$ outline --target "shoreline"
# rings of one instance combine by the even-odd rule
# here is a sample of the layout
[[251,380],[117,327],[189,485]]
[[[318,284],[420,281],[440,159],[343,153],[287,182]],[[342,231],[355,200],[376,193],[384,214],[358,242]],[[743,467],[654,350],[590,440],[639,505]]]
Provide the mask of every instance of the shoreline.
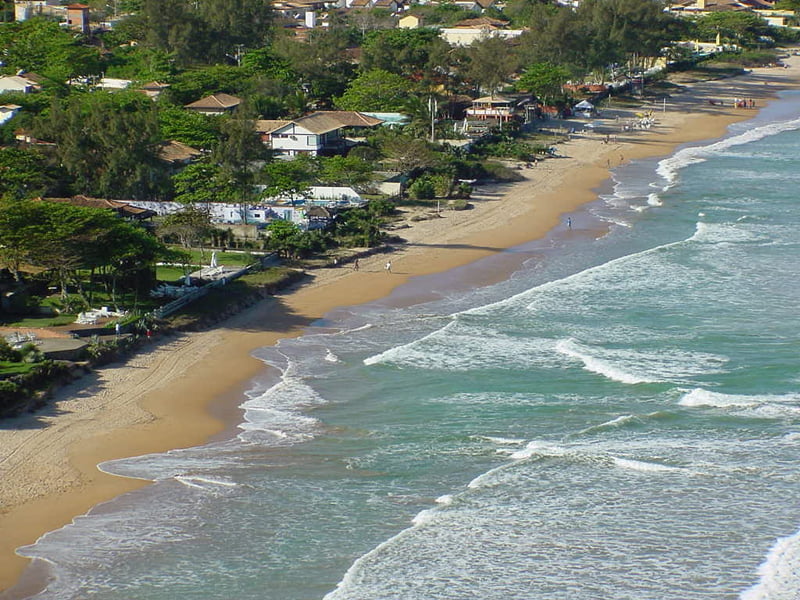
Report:
[[[732,123],[753,118],[758,111],[708,105],[707,98],[753,97],[761,108],[773,92],[796,85],[800,60],[792,57],[790,69],[758,69],[744,76],[695,84],[686,92],[669,99],[670,112],[653,114],[658,122],[652,129],[625,133],[618,144],[603,144],[601,134],[578,135],[558,148],[567,157],[549,160],[524,172],[525,181],[479,192],[471,202],[475,208],[416,223],[411,228],[395,231],[408,242],[391,256],[394,272],[390,275],[383,271],[384,254],[363,259],[358,273],[344,267],[312,271],[313,281],[261,302],[210,331],[174,336],[161,341],[153,351],[133,357],[125,365],[112,365],[59,392],[47,410],[0,424],[0,472],[3,478],[0,494],[0,590],[12,587],[30,561],[14,554],[14,548],[34,542],[41,534],[57,529],[94,506],[149,483],[101,473],[98,462],[201,444],[236,431],[243,389],[265,366],[249,354],[256,348],[276,343],[279,339],[301,335],[306,327],[335,308],[384,299],[411,277],[441,273],[542,237],[563,224],[563,216],[597,199],[597,189],[609,179],[609,169],[636,159],[671,155],[679,145],[722,137]],[[474,288],[506,278],[523,257],[511,256],[500,269],[471,274],[470,285]],[[25,590],[19,587],[0,598],[24,597]]]

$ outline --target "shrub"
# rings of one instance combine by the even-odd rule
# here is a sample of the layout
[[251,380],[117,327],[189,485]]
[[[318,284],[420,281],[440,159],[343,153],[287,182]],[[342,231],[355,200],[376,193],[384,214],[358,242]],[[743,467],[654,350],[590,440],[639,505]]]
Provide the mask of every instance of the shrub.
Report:
[[22,362],[31,363],[38,363],[44,360],[44,355],[34,343],[26,343],[20,348],[19,352]]
[[449,197],[452,189],[453,181],[452,176],[442,174],[431,176],[430,180],[434,188],[435,196],[445,198]]
[[4,361],[13,362],[20,362],[22,358],[20,352],[12,348],[8,342],[4,338],[0,337],[0,360]]
[[434,199],[436,192],[433,184],[428,178],[419,178],[409,188],[409,194],[416,199]]

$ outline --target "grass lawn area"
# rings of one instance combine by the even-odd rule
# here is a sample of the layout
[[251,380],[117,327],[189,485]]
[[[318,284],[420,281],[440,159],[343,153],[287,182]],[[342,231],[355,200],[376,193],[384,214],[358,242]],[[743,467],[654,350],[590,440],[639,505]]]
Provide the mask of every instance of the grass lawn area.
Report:
[[27,363],[4,361],[0,361],[0,377],[6,377],[30,372],[36,365],[32,363]]
[[[232,251],[217,251],[217,262],[219,265],[234,266],[246,266],[256,261],[258,256],[265,254],[263,253],[256,253]],[[212,250],[206,250],[202,252],[198,249],[193,249],[187,250],[183,248],[175,247],[175,249],[180,250],[189,254],[191,258],[190,260],[192,265],[203,265],[207,266],[211,263]]]
[[[156,277],[158,281],[170,283],[175,283],[182,279],[185,275],[184,269],[181,267],[166,265],[160,265],[156,267]],[[187,269],[190,271],[194,270],[194,266]]]
[[14,320],[10,317],[0,320],[0,324],[4,326],[20,328],[29,328],[52,327],[70,324],[74,322],[77,315],[71,314],[63,314],[55,316],[27,317]]

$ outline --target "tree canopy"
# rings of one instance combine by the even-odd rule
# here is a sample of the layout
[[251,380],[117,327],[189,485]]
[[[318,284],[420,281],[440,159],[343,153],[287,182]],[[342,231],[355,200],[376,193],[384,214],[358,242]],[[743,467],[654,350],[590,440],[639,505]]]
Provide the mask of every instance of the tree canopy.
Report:
[[0,28],[0,53],[3,57],[4,70],[13,73],[19,70],[35,72],[57,83],[62,83],[74,76],[100,73],[100,57],[97,49],[83,44],[70,32],[59,27],[58,23],[40,18],[33,18],[25,21],[5,24]]
[[63,102],[55,101],[49,112],[37,119],[37,130],[42,137],[56,142],[56,152],[59,162],[72,177],[77,191],[100,197],[146,199],[157,197],[165,182],[165,165],[161,164],[157,155],[157,144],[161,141],[156,110],[153,103],[143,95],[136,92],[107,93],[100,90],[88,93],[71,95]]
[[22,200],[3,202],[0,206],[0,255],[11,271],[18,277],[20,268],[24,264],[42,268],[53,273],[59,283],[63,297],[67,297],[67,285],[75,281],[75,272],[79,269],[104,272],[108,277],[113,292],[118,280],[154,263],[157,258],[165,249],[141,227],[127,222],[106,210],[74,206],[64,203]]
[[563,96],[562,87],[569,77],[569,72],[566,68],[548,63],[535,63],[527,67],[516,83],[517,90],[530,92],[542,100],[546,104],[551,102],[557,98]]
[[383,70],[377,69],[363,74],[351,82],[344,94],[335,100],[336,107],[343,110],[372,111],[402,111],[407,104],[414,89],[413,84],[407,79],[400,75]]

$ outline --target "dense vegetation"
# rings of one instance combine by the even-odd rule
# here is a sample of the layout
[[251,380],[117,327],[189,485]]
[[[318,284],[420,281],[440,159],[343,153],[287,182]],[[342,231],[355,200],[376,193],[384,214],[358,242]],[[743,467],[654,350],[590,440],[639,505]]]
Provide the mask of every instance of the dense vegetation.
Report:
[[[693,20],[673,18],[658,0],[584,0],[576,10],[547,1],[511,0],[502,13],[492,8],[487,15],[528,31],[510,43],[491,37],[467,47],[450,47],[434,28],[476,15],[450,5],[413,6],[410,12],[424,17],[429,28],[396,29],[392,18],[379,12],[350,11],[332,18],[329,27],[312,30],[304,42],[294,38],[266,0],[118,0],[113,8],[126,14],[113,29],[82,38],[42,18],[0,25],[0,50],[4,56],[1,72],[32,71],[44,78],[42,93],[31,95],[9,94],[3,98],[24,108],[19,116],[0,128],[0,141],[11,142],[13,129],[27,129],[52,145],[4,154],[0,192],[14,197],[76,193],[125,199],[190,199],[191,194],[210,195],[217,200],[247,201],[249,183],[272,184],[268,170],[252,171],[253,161],[270,159],[252,134],[252,119],[293,118],[315,108],[406,112],[412,120],[405,130],[372,141],[373,164],[396,160],[397,136],[429,137],[429,122],[444,123],[453,112],[448,98],[497,92],[515,81],[517,90],[533,93],[550,103],[562,98],[561,85],[568,80],[604,81],[620,69],[643,68],[676,39],[716,40],[746,48],[763,48],[787,36],[752,13],[720,12]],[[66,83],[70,79],[102,75],[133,79],[134,85],[156,80],[171,85],[157,103],[136,92],[108,93]],[[175,139],[208,152],[204,165],[175,177],[170,165],[159,159],[159,143]],[[246,102],[235,117],[207,117],[182,110],[180,106],[217,91],[239,96]],[[104,2],[92,2],[96,16],[109,9]],[[440,99],[432,116],[429,97]]]
[[[468,153],[434,141],[453,134],[452,121],[459,99],[504,91],[530,92],[549,105],[565,102],[565,81],[603,82],[620,73],[646,68],[677,39],[716,40],[755,54],[792,36],[789,31],[769,27],[752,12],[724,12],[693,19],[671,17],[661,0],[584,0],[576,9],[545,0],[509,0],[502,11],[490,7],[485,15],[526,31],[511,42],[489,37],[466,47],[450,47],[437,29],[478,15],[447,3],[409,8],[424,19],[425,28],[397,29],[395,17],[384,11],[332,11],[328,27],[312,29],[302,40],[267,0],[91,0],[94,18],[115,19],[115,27],[80,36],[45,18],[0,23],[0,73],[32,72],[40,76],[42,90],[34,94],[5,94],[2,101],[22,106],[21,113],[0,128],[0,246],[4,264],[19,281],[22,266],[57,285],[65,303],[71,297],[90,304],[96,294],[115,303],[121,295],[135,305],[153,280],[153,264],[168,251],[161,240],[187,246],[226,243],[226,234],[212,226],[201,207],[210,202],[252,203],[261,189],[270,196],[296,197],[315,184],[352,186],[362,193],[374,193],[374,172],[405,173],[412,198],[467,197],[470,187],[458,181],[510,176],[493,158],[531,161],[547,150],[544,146],[516,141],[513,127],[485,139]],[[401,112],[409,117],[405,126],[374,131],[348,155],[275,161],[253,131],[255,119],[293,118],[320,108]],[[273,223],[267,247],[289,257],[300,257],[342,246],[372,246],[385,239],[380,227],[392,209],[384,203],[339,214],[331,230],[304,232],[288,223]],[[154,232],[91,211],[27,199],[77,194],[120,199],[174,199],[187,204],[186,212],[161,221]],[[210,117],[183,110],[183,105],[217,91],[239,96],[244,102],[233,115]],[[204,158],[180,170],[162,159],[160,152],[169,139],[202,150]],[[93,87],[101,75],[132,79],[131,91],[107,92]],[[156,102],[134,90],[150,80],[170,84]],[[43,143],[16,147],[13,131],[22,129]]]
[[[12,2],[0,2],[0,74],[34,73],[42,89],[35,94],[5,93],[2,102],[20,106],[20,113],[0,127],[0,261],[3,265],[1,318],[32,326],[40,317],[19,321],[22,316],[47,314],[49,323],[69,322],[77,311],[101,304],[133,309],[130,321],[156,305],[148,293],[159,279],[179,280],[190,265],[204,263],[206,246],[224,247],[234,243],[231,232],[212,224],[206,207],[215,201],[249,205],[261,194],[289,199],[305,196],[313,184],[349,186],[373,198],[365,207],[340,211],[329,228],[305,231],[289,221],[273,220],[257,244],[289,260],[379,245],[388,240],[384,229],[396,206],[376,193],[376,172],[403,174],[408,180],[408,202],[422,203],[449,197],[456,208],[465,208],[472,188],[464,181],[518,178],[501,160],[534,161],[548,154],[547,144],[519,139],[515,123],[490,132],[467,151],[436,141],[455,136],[453,119],[467,99],[500,92],[531,94],[547,105],[566,105],[565,83],[600,83],[649,68],[662,55],[682,65],[694,65],[699,57],[673,43],[677,40],[717,41],[727,46],[721,69],[774,62],[773,45],[797,39],[794,31],[771,27],[753,12],[720,12],[694,19],[672,17],[661,0],[583,0],[576,9],[550,0],[507,0],[502,11],[491,7],[483,15],[525,32],[510,41],[489,37],[465,47],[450,47],[438,30],[479,15],[448,2],[411,6],[409,12],[423,18],[424,28],[396,29],[397,18],[384,9],[331,11],[328,24],[295,37],[293,25],[263,0],[88,0],[94,20],[114,20],[114,26],[83,36],[43,17],[13,23]],[[319,109],[398,112],[407,116],[405,125],[371,132],[347,155],[275,160],[254,132],[255,119],[291,119]],[[45,360],[32,344],[14,350],[0,337],[0,412],[19,410],[37,391],[70,374],[64,364]],[[176,327],[195,327],[300,276],[295,270],[272,269],[249,275],[207,295],[171,323]],[[37,199],[78,195],[118,199],[173,200],[186,204],[186,209],[147,226],[122,220],[108,211]],[[184,110],[183,106],[213,93],[231,94],[243,99],[236,113],[211,117]],[[182,142],[202,152],[202,158],[185,167],[169,163],[162,154],[166,142]],[[109,360],[135,339],[94,340],[89,353],[96,360]],[[101,77],[131,79],[130,89],[111,93],[95,87]],[[156,101],[137,91],[143,84],[156,81],[168,85]],[[17,145],[14,133],[21,130],[35,143]],[[224,256],[229,263],[252,262],[249,255]],[[781,0],[782,8],[800,11],[799,0]]]

